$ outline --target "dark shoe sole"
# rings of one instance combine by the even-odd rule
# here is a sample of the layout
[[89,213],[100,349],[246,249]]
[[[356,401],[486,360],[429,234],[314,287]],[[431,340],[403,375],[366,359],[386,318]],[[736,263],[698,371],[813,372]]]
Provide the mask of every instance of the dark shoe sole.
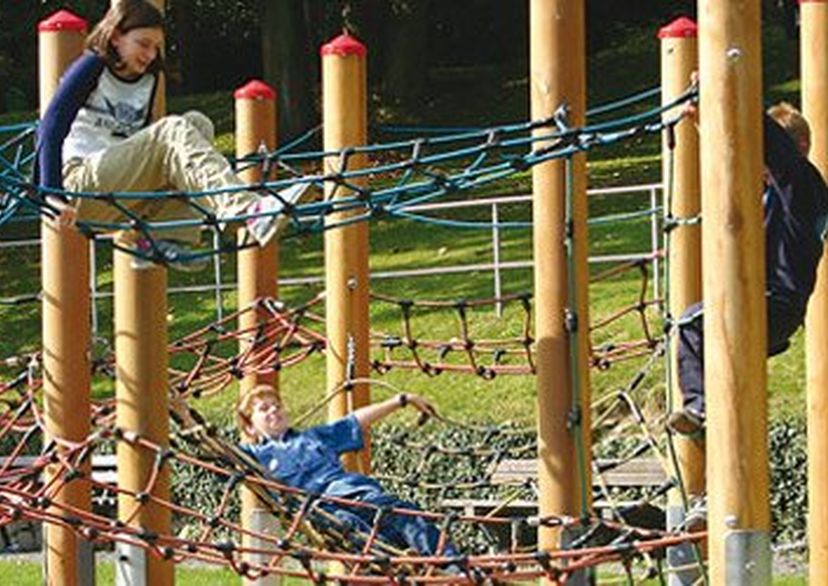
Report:
[[703,418],[687,411],[679,411],[670,414],[667,419],[667,426],[669,430],[680,435],[691,436],[698,436],[703,435],[705,427]]

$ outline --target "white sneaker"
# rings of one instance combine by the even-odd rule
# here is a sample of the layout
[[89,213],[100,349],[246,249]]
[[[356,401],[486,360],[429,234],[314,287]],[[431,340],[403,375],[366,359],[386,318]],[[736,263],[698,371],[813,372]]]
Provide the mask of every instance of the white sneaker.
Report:
[[181,272],[199,272],[206,268],[209,263],[209,259],[203,256],[193,257],[191,251],[186,246],[171,240],[156,240],[152,242],[146,238],[140,238],[135,245],[136,250],[142,256],[134,256],[131,261],[131,268],[138,270],[145,270],[156,266],[155,258],[159,258],[160,263]]
[[[278,196],[265,196],[260,198],[249,207],[247,213],[257,216],[247,220],[247,230],[260,246],[264,246],[284,229],[290,218],[289,211],[291,207],[306,201],[312,197],[313,193],[310,189],[310,183],[298,183],[278,192]],[[288,212],[283,211],[287,208]]]

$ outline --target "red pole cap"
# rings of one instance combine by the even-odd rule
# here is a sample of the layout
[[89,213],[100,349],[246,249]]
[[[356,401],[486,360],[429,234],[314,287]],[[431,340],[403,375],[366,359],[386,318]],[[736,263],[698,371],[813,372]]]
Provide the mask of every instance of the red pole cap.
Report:
[[275,100],[276,96],[276,93],[273,88],[261,80],[255,79],[236,89],[234,93],[234,98],[238,100],[242,99],[259,100]]
[[698,36],[698,26],[693,20],[687,17],[679,17],[671,23],[658,30],[658,39],[673,38],[694,38]]
[[358,40],[346,31],[345,32],[322,46],[319,52],[321,56],[333,55],[344,56],[355,55],[363,57],[367,54],[367,48]]
[[86,20],[67,10],[61,9],[38,23],[38,32],[75,31],[80,32],[87,30],[88,24]]

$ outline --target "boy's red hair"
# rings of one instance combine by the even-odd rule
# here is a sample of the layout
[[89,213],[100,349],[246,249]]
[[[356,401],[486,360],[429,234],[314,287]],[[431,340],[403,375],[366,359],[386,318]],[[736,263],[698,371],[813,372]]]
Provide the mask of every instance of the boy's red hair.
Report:
[[241,395],[237,401],[236,410],[236,416],[239,427],[244,431],[252,425],[251,417],[254,401],[265,399],[272,399],[281,404],[279,395],[273,386],[268,384],[259,384]]

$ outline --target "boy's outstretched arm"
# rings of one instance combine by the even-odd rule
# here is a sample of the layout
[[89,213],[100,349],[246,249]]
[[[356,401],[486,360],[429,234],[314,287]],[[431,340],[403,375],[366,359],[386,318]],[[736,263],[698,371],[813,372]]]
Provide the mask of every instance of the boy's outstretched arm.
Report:
[[413,406],[425,415],[434,415],[436,412],[433,406],[424,398],[415,394],[401,393],[384,401],[362,407],[353,412],[354,416],[362,429],[367,429],[374,423],[384,418],[398,409],[403,408],[409,405]]

